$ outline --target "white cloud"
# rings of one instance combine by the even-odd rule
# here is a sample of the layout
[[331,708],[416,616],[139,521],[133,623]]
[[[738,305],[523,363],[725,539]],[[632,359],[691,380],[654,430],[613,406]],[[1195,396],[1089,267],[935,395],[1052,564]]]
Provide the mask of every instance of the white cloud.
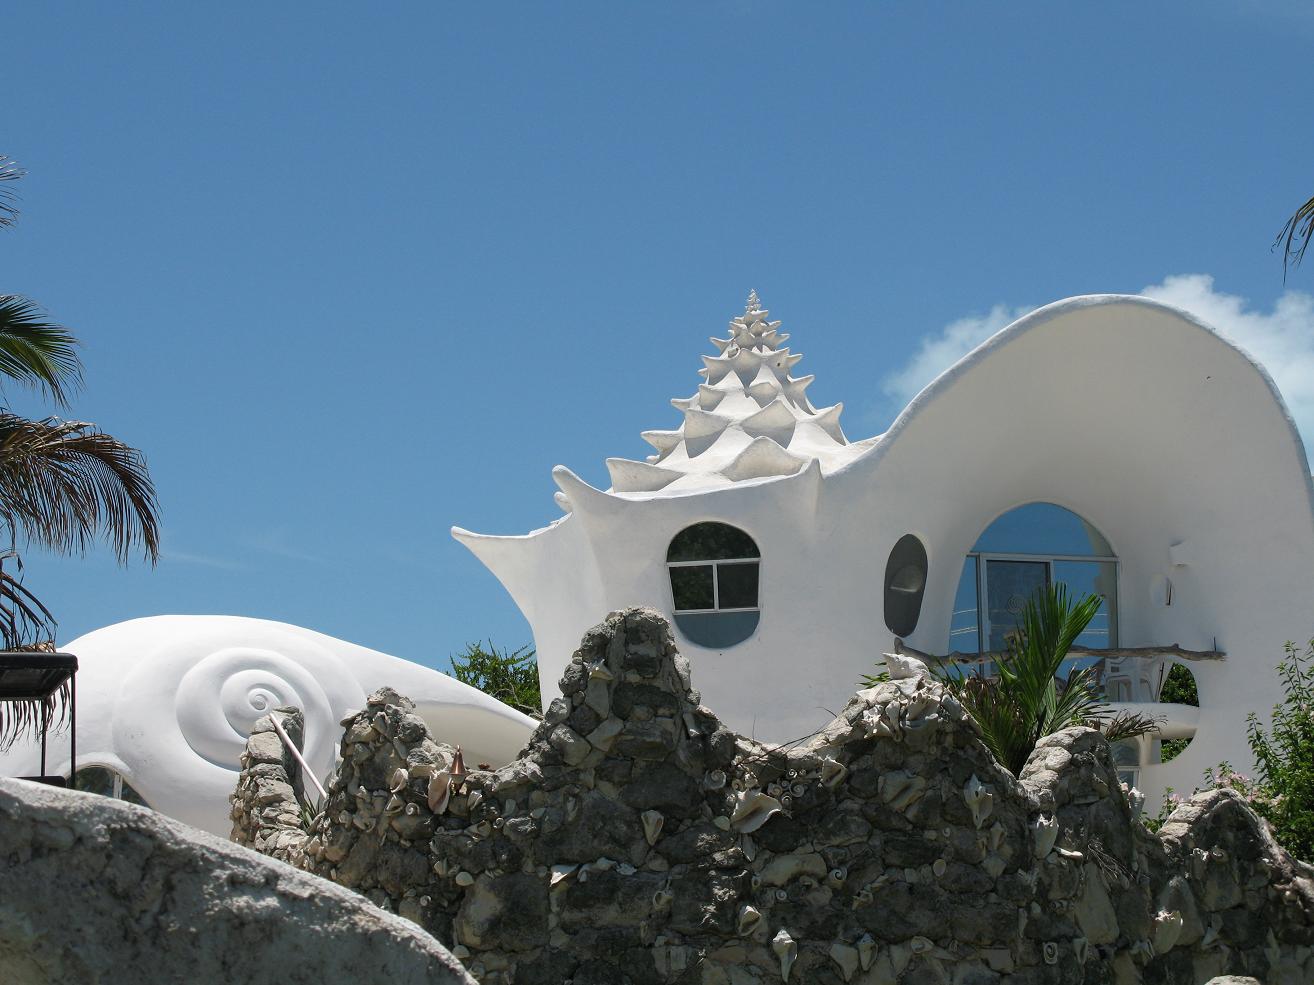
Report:
[[1245,298],[1216,291],[1212,275],[1191,274],[1166,277],[1162,283],[1143,288],[1143,295],[1186,309],[1245,350],[1265,367],[1276,383],[1308,446],[1314,435],[1314,296],[1301,291],[1287,290],[1276,301],[1271,311],[1249,309]]
[[171,548],[162,550],[161,559],[166,562],[175,562],[185,564],[231,570],[239,570],[244,566],[239,562],[225,558],[211,555],[177,550]]
[[[1142,288],[1141,294],[1187,310],[1243,348],[1264,366],[1274,379],[1308,445],[1314,437],[1314,295],[1287,289],[1267,312],[1250,306],[1245,298],[1215,290],[1213,277],[1206,274],[1169,275],[1160,283]],[[987,315],[961,318],[922,340],[916,353],[903,367],[886,377],[881,387],[898,410],[934,378],[982,342],[1031,309],[996,305]]]
[[900,409],[928,384],[946,369],[981,343],[1032,309],[1028,307],[1010,308],[998,303],[986,315],[966,317],[952,322],[937,333],[923,338],[916,353],[902,368],[887,376],[882,382],[882,390]]

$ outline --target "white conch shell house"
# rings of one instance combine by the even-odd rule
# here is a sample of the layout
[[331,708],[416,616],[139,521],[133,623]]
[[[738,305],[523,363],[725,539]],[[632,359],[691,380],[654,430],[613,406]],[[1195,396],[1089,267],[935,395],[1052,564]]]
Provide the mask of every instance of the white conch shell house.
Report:
[[[805,394],[812,377],[791,375],[799,359],[754,294],[705,363],[697,393],[673,402],[683,419],[677,428],[642,435],[657,451],[646,462],[608,459],[613,488],[602,492],[561,466],[553,470],[566,516],[525,536],[485,536],[454,528],[452,533],[497,575],[532,624],[543,682],[557,681],[582,633],[608,611],[642,603],[669,613],[704,700],[733,727],[771,741],[801,737],[825,723],[884,652],[985,653],[1001,648],[1021,598],[1048,581],[1104,596],[1105,606],[1079,643],[1101,667],[1111,698],[1161,718],[1163,738],[1195,738],[1174,761],[1162,764],[1153,738],[1119,751],[1128,778],[1156,800],[1165,785],[1191,790],[1207,765],[1248,762],[1245,715],[1266,715],[1281,693],[1275,670],[1285,642],[1314,636],[1314,510],[1308,462],[1299,436],[1270,378],[1249,356],[1184,311],[1136,296],[1088,296],[1047,305],[1001,331],[926,386],[883,435],[851,443],[839,425],[840,404],[817,410]],[[1201,708],[1159,703],[1161,681],[1173,663],[1187,664],[1197,680]]]

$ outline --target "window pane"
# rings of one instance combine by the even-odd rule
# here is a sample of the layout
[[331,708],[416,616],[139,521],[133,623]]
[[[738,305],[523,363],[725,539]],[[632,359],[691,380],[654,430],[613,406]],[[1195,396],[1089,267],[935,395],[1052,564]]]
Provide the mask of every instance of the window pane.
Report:
[[1095,648],[1117,647],[1116,576],[1116,566],[1112,563],[1057,561],[1054,565],[1054,580],[1066,584],[1070,600],[1074,601],[1086,595],[1100,595],[1105,601],[1084,632],[1077,637],[1073,646]]
[[675,610],[714,609],[713,580],[712,566],[708,566],[674,567],[669,569]]
[[85,767],[77,770],[72,782],[73,789],[97,794],[103,796],[113,796],[114,772],[105,767],[97,765]]
[[703,522],[686,528],[674,537],[668,549],[667,561],[687,561],[761,557],[754,541],[743,531],[723,523]]
[[1005,652],[1008,648],[1008,639],[1015,631],[1026,602],[1048,584],[1048,564],[1041,562],[988,560],[987,565],[987,613],[989,628],[988,649],[992,652]]
[[719,609],[755,608],[758,604],[759,565],[755,562],[740,564],[721,564],[717,566]]
[[998,518],[982,534],[973,548],[973,552],[1055,555],[1087,555],[1111,557],[1113,553],[1109,544],[1097,530],[1079,516],[1057,505],[1038,502],[1019,507]]
[[977,596],[977,559],[969,557],[965,561],[956,594],[951,622],[949,650],[967,653],[979,653],[978,605]]
[[145,800],[125,779],[122,783],[122,787],[120,796],[123,801],[133,804],[145,807],[151,807]]
[[1118,741],[1111,744],[1110,749],[1114,763],[1118,768],[1133,769],[1140,766],[1140,746],[1136,739]]

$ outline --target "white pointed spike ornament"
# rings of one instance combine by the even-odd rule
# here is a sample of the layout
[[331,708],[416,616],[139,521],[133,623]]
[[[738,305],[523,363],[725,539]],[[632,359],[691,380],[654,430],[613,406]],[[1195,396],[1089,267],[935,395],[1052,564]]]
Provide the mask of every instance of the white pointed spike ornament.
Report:
[[606,460],[614,491],[655,491],[663,488],[679,477],[681,473],[648,463],[616,458],[611,458]]
[[755,291],[750,294],[743,313],[729,322],[729,338],[711,338],[717,354],[702,356],[704,381],[693,396],[670,401],[685,418],[678,429],[646,431],[642,437],[658,451],[645,462],[608,459],[614,493],[671,495],[719,487],[734,483],[796,475],[810,460],[816,460],[827,475],[859,456],[864,447],[850,444],[839,425],[840,404],[817,410],[805,394],[814,376],[791,377],[790,370],[802,357],[783,346],[788,336],[778,330],[782,322],[770,320]]

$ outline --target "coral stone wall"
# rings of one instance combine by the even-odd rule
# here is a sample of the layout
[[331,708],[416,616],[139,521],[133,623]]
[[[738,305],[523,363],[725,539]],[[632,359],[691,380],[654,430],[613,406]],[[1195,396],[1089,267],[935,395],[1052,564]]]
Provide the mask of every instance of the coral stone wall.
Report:
[[[728,731],[700,701],[663,618],[649,609],[614,613],[585,635],[562,680],[562,691],[520,758],[502,769],[453,776],[450,750],[435,745],[396,695],[374,695],[370,708],[347,720],[341,772],[331,780],[329,804],[286,857],[415,920],[449,946],[484,985],[851,983],[870,985],[1038,983],[1199,983],[1223,973],[1252,974],[1269,983],[1314,981],[1314,886],[1309,869],[1289,859],[1245,805],[1225,791],[1205,794],[1179,809],[1157,838],[1134,818],[1100,735],[1072,729],[1043,740],[1019,779],[997,766],[962,707],[933,680],[913,677],[861,691],[821,733],[789,746],[765,746]],[[250,786],[239,789],[237,813],[247,817]]]
[[272,715],[276,715],[291,740],[301,747],[304,734],[304,715],[298,708],[282,707],[259,719],[254,725],[239,762],[241,770],[235,795],[231,798],[233,826],[231,840],[283,861],[290,861],[299,854],[305,840],[301,807],[305,800],[303,782],[298,765],[279,737],[271,721]]

